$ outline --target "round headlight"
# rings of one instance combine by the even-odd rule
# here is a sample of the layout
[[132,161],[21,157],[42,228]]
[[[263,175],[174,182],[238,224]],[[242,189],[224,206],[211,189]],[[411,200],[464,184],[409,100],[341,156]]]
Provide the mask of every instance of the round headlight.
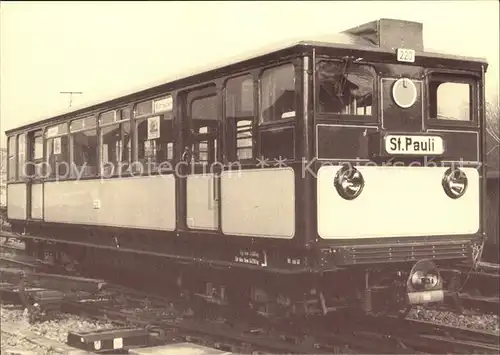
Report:
[[437,286],[439,281],[440,277],[438,273],[434,271],[426,272],[426,273],[420,270],[416,270],[411,276],[411,283],[415,289],[431,289]]
[[334,180],[334,185],[337,191],[342,198],[349,200],[351,200],[359,196],[364,186],[364,179],[361,173],[355,168],[344,165],[337,173]]
[[467,188],[468,184],[468,180],[466,174],[461,170],[457,168],[453,169],[449,168],[445,173],[443,177],[442,183],[445,193],[451,198],[455,199],[461,197],[465,192]]

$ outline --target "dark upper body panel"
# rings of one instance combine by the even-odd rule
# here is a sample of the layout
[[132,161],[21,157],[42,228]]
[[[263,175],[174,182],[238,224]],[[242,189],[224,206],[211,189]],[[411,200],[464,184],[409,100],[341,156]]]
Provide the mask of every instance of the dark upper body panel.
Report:
[[[341,33],[321,37],[310,41],[292,40],[262,48],[257,52],[250,53],[236,57],[226,59],[195,71],[177,75],[143,87],[131,90],[126,93],[85,105],[84,107],[70,109],[13,129],[6,132],[7,136],[15,132],[39,127],[64,121],[68,118],[99,111],[143,99],[161,92],[173,91],[200,83],[209,81],[239,72],[265,65],[279,60],[283,58],[298,55],[312,55],[313,51],[318,56],[338,57],[347,56],[361,56],[365,61],[375,63],[388,63],[397,64],[395,50],[401,47],[415,50],[415,62],[408,65],[400,66],[400,70],[404,72],[410,72],[414,75],[422,75],[420,67],[451,68],[481,72],[487,68],[487,62],[483,59],[433,53],[423,51],[422,27],[419,23],[388,19],[381,19],[345,31]],[[381,64],[377,69],[384,70],[395,70],[394,67]]]

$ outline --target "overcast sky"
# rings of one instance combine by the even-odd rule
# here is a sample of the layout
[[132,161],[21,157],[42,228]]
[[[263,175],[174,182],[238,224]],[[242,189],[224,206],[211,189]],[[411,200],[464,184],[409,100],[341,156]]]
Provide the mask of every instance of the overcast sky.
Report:
[[0,2],[1,114],[0,118],[1,146],[5,146],[4,131],[60,111],[68,106],[68,98],[59,91],[82,91],[83,95],[74,96],[73,106],[77,106],[144,85],[189,69],[202,63],[213,62],[223,57],[250,51],[263,45],[292,37],[310,38],[336,32],[380,18],[394,18],[422,22],[424,26],[424,45],[426,49],[486,58],[490,64],[487,76],[487,97],[498,96],[499,58],[499,1],[477,1],[345,2],[334,1],[311,2],[122,2]]

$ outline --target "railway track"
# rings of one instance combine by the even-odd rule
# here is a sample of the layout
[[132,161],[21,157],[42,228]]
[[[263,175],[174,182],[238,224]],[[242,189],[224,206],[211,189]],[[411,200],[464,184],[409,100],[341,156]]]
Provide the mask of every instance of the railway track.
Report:
[[[499,288],[500,282],[500,266],[496,264],[486,263],[479,263],[477,270],[463,269],[459,282],[460,288],[457,293],[459,302],[458,304],[451,293],[447,293],[447,298],[446,307],[456,307],[458,311],[464,312],[464,309],[471,310],[482,313],[500,314],[500,292]],[[40,267],[54,271],[54,266],[50,264],[40,261],[35,265],[29,262],[22,253],[24,253],[24,248],[19,244],[3,243],[0,258],[0,265],[23,265],[32,269]],[[12,240],[16,236],[5,232],[2,234]],[[64,273],[66,270],[58,270],[59,273]],[[451,272],[451,270],[444,270],[444,272]]]
[[2,255],[7,254],[23,254],[24,252],[24,247],[18,244],[12,244],[8,242],[10,241],[5,241],[4,243],[0,244],[0,248],[1,252]]
[[[362,323],[351,324],[343,329],[339,328],[335,329],[329,328],[324,319],[310,320],[295,329],[288,324],[268,325],[246,324],[225,319],[213,319],[195,316],[178,318],[169,308],[154,307],[140,314],[123,312],[123,305],[108,302],[97,307],[88,304],[82,305],[71,304],[72,312],[84,313],[100,319],[114,320],[125,327],[142,327],[150,333],[157,343],[166,343],[179,340],[193,342],[231,352],[244,353],[251,351],[257,351],[276,353],[292,353],[313,354],[338,352],[347,350],[359,353],[391,353],[395,354],[420,352],[441,353],[449,352],[467,354],[473,351],[483,353],[498,353],[500,349],[498,345],[498,334],[435,324],[428,322],[409,320],[402,321],[396,320],[382,322],[374,319],[369,322],[364,319]],[[117,329],[117,336],[121,336],[122,329]]]
[[[479,262],[475,270],[464,268],[460,270],[442,270],[442,273],[447,274],[448,278],[452,274],[457,275],[453,285],[446,285],[446,287],[455,291],[459,301],[458,306],[456,301],[451,300],[459,309],[463,310],[463,308],[474,310],[485,313],[500,314],[500,265],[488,263]],[[447,295],[449,299],[454,296],[451,292]]]
[[[413,320],[385,320],[365,319],[348,327],[342,319],[320,319],[297,322],[293,324],[246,323],[232,317],[213,317],[217,310],[203,314],[189,314],[190,309],[169,298],[110,283],[100,285],[96,280],[39,272],[46,265],[34,259],[30,263],[25,257],[22,261],[12,258],[22,272],[14,272],[10,264],[10,275],[28,275],[24,291],[28,296],[21,297],[18,302],[39,303],[60,312],[73,313],[111,322],[121,326],[115,330],[93,335],[88,339],[99,339],[100,350],[112,350],[115,338],[126,344],[126,339],[143,334],[140,343],[133,346],[147,346],[163,344],[175,341],[187,341],[239,353],[258,351],[277,353],[330,353],[334,352],[381,353],[446,353],[451,351],[455,353],[498,353],[498,334],[459,328]],[[94,285],[90,292],[77,294],[75,288],[81,290],[86,282]],[[9,284],[1,284],[0,289],[16,292],[16,282]],[[41,309],[32,308],[33,320],[40,316]],[[94,343],[86,344],[87,348],[95,347]],[[73,340],[69,334],[68,345]],[[81,348],[83,344],[72,344]],[[21,249],[14,247],[15,253]],[[184,307],[187,311],[179,312]]]
[[[310,321],[298,328],[293,330],[284,325],[264,327],[234,323],[227,319],[214,319],[180,316],[173,312],[169,300],[161,297],[118,286],[109,286],[102,294],[86,295],[80,299],[68,298],[59,301],[61,305],[60,311],[85,315],[98,319],[104,319],[121,325],[121,328],[95,335],[94,342],[101,336],[99,343],[100,350],[113,350],[104,348],[104,340],[113,337],[121,339],[137,336],[139,331],[146,332],[148,336],[143,336],[143,347],[181,340],[188,341],[238,353],[258,350],[277,353],[328,353],[346,350],[360,352],[393,353],[413,353],[417,351],[447,352],[452,348],[454,353],[468,353],[472,350],[484,353],[497,353],[500,349],[495,344],[498,340],[498,335],[445,326],[439,326],[426,322],[412,321],[398,322],[397,320],[381,323],[374,319],[370,322],[357,323],[343,329],[328,329],[322,320]],[[110,348],[114,342],[108,342]],[[137,312],[141,307],[143,312]]]

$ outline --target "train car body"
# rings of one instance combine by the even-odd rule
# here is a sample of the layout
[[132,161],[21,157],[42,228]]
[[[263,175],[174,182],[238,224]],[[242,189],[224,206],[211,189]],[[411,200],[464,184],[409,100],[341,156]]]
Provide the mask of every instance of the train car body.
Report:
[[22,234],[29,245],[55,246],[83,262],[91,257],[93,263],[112,263],[121,255],[120,267],[139,269],[148,263],[175,263],[177,271],[197,267],[204,297],[213,297],[232,287],[241,288],[268,314],[274,306],[306,309],[312,304],[323,313],[350,304],[362,305],[367,312],[443,300],[443,284],[437,268],[473,261],[475,246],[484,239],[484,75],[488,64],[483,60],[424,52],[420,23],[383,19],[343,32],[328,42],[300,42],[204,71],[7,131],[8,141],[8,217],[13,229]]

